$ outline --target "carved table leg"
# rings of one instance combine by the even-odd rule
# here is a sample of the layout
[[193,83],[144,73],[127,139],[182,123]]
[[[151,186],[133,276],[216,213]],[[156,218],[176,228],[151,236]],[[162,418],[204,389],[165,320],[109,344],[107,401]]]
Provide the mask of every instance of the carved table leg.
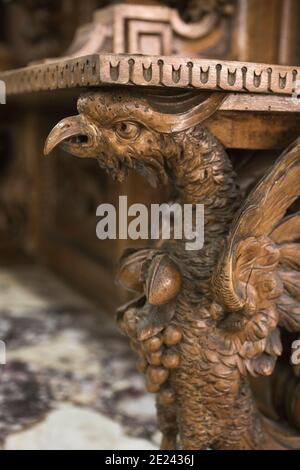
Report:
[[[249,376],[270,375],[282,350],[278,326],[283,323],[284,286],[293,284],[295,296],[297,269],[290,265],[291,274],[281,270],[282,264],[289,265],[288,248],[298,257],[298,245],[286,247],[273,233],[275,226],[288,224],[283,214],[298,195],[300,176],[300,146],[299,141],[283,155],[243,204],[238,217],[233,219],[240,205],[240,197],[231,163],[222,145],[202,124],[209,105],[210,113],[220,105],[219,96],[211,95],[202,107],[194,103],[197,110],[197,120],[190,97],[186,95],[186,109],[176,107],[176,98],[120,89],[87,93],[78,100],[78,116],[65,119],[53,129],[46,143],[45,152],[49,153],[59,143],[69,152],[80,157],[92,157],[115,178],[122,180],[130,169],[138,170],[151,184],[163,184],[169,181],[177,191],[178,202],[183,210],[185,204],[203,204],[205,208],[205,240],[202,249],[187,249],[188,238],[165,240],[157,250],[148,249],[126,254],[120,263],[119,280],[126,287],[140,292],[143,297],[119,310],[117,316],[120,327],[131,339],[133,346],[140,358],[139,367],[146,375],[146,384],[149,391],[157,393],[159,421],[163,434],[162,448],[175,448],[177,431],[180,445],[186,449],[245,449],[288,448],[299,446],[300,439],[292,441],[279,430],[273,431],[273,425],[262,419],[249,384]],[[299,239],[299,233],[291,231],[289,242]],[[194,209],[192,225],[197,226],[197,211]],[[299,331],[299,323],[295,322],[295,330]]]

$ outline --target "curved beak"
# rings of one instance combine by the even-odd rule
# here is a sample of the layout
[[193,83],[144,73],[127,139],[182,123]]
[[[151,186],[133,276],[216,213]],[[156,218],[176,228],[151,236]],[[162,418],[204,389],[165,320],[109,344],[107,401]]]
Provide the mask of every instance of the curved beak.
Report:
[[81,115],[78,115],[66,118],[59,122],[52,130],[47,138],[44,149],[44,153],[47,157],[53,150],[53,149],[60,145],[68,152],[80,157],[85,157],[89,156],[87,150],[90,147],[93,135],[93,130]]

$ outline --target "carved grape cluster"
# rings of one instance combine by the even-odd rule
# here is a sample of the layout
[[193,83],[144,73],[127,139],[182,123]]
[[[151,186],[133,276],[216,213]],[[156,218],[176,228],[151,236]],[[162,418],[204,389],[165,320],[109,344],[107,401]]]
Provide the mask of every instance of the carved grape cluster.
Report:
[[177,327],[171,324],[175,311],[175,300],[181,288],[181,277],[177,267],[168,254],[151,249],[134,251],[127,251],[120,261],[117,279],[120,284],[128,289],[140,292],[141,296],[137,299],[120,308],[117,313],[117,321],[121,331],[131,338],[131,348],[136,352],[139,357],[137,365],[138,370],[146,376],[146,387],[149,392],[154,393],[160,392],[160,399],[167,402],[171,401],[171,390],[165,386],[170,376],[170,371],[177,368],[180,363],[180,357],[176,349],[182,338],[182,333]]
[[146,378],[146,387],[148,392],[153,393],[159,392],[163,384],[165,384],[169,378],[170,370],[175,369],[180,365],[180,355],[172,348],[181,342],[182,335],[179,329],[169,324],[161,333],[141,342],[131,341],[131,348],[139,355],[139,359],[137,363],[137,367],[140,372],[145,374]]

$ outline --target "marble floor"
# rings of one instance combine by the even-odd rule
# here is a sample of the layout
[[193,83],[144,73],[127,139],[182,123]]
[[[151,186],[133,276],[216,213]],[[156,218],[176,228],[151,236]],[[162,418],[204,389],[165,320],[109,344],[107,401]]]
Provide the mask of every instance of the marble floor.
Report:
[[112,320],[97,308],[67,287],[51,273],[39,267],[0,268],[0,339],[6,344],[6,365],[0,365],[0,448],[7,450],[33,450],[152,449],[158,448],[159,437],[156,427],[154,397],[145,393],[143,379],[135,370],[135,358],[129,349],[127,340],[119,334]]

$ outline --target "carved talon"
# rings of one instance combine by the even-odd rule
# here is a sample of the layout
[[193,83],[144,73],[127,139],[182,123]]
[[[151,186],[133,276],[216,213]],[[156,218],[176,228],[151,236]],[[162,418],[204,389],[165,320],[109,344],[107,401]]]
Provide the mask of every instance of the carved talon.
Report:
[[181,277],[178,268],[168,255],[164,254],[158,254],[151,262],[146,280],[146,296],[150,304],[155,305],[162,305],[169,302],[177,296],[180,291],[181,285]]
[[127,335],[130,336],[134,336],[136,333],[137,327],[136,308],[130,308],[124,313],[123,320],[125,330]]
[[159,306],[165,304],[175,298],[180,291],[181,285],[181,278],[179,270],[177,266],[168,255],[157,250],[149,249],[144,249],[133,252],[131,249],[126,251],[119,263],[118,272],[116,278],[117,282],[128,290],[140,292],[144,292],[149,304]]
[[144,311],[140,311],[140,320],[137,326],[137,339],[140,341],[145,341],[150,338],[157,335],[164,329],[165,325],[165,316],[161,315],[157,308],[150,305],[151,304],[146,304],[143,310]]
[[[136,335],[129,333],[136,330],[136,323],[140,314],[141,309],[145,304],[145,296],[143,295],[133,300],[118,308],[116,314],[116,321],[118,326],[122,332],[130,337],[134,337]],[[136,316],[136,321],[135,319]]]
[[157,250],[150,249],[146,249],[138,250],[127,249],[124,253],[122,257],[119,262],[116,278],[116,282],[126,289],[131,291],[142,292],[144,291],[144,268],[145,263],[153,258]]

